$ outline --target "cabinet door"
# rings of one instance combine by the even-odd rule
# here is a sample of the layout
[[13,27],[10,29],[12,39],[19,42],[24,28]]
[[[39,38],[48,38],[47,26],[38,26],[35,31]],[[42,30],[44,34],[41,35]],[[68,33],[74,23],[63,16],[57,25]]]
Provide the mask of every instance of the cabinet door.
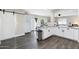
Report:
[[57,35],[58,33],[58,28],[56,27],[53,29],[55,30],[54,34]]
[[52,30],[52,35],[55,35],[55,27],[52,27],[51,32]]
[[53,31],[52,27],[47,28],[43,29],[43,34],[42,35],[43,39],[45,39],[53,35]]
[[74,40],[78,41],[79,39],[79,29],[74,29]]
[[55,35],[57,34],[57,27],[53,27],[52,30],[53,28],[52,32],[54,36]]
[[56,27],[55,30],[55,35],[62,36],[63,36],[62,28],[58,27]]
[[73,29],[69,28],[65,28],[64,31],[64,37],[67,38],[72,39],[73,41],[73,36],[74,32],[73,34]]
[[42,31],[42,38],[43,40],[47,38],[48,36],[48,30],[46,29],[42,29],[43,33]]
[[52,27],[49,27],[48,30],[48,36],[52,36],[53,35],[53,31]]

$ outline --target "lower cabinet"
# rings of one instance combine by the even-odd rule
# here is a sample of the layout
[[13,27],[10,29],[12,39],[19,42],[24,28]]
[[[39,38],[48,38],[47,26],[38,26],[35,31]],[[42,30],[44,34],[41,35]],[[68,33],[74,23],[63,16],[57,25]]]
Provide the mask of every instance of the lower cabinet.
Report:
[[55,27],[55,35],[59,36],[73,40],[78,41],[79,41],[79,29],[73,28],[69,28],[59,27]]
[[74,32],[73,33],[74,29],[70,28],[65,28],[63,29],[64,31],[64,35],[62,35],[66,38],[72,39],[73,41],[74,34],[73,36]]
[[53,34],[53,28],[51,27],[47,29],[48,33],[48,36],[52,36]]
[[53,35],[53,28],[51,27],[46,28],[42,29],[43,33],[42,31],[42,38],[43,40]]
[[68,28],[64,27],[50,27],[42,29],[43,30],[42,34],[42,38],[43,40],[53,35],[55,35],[66,38],[77,41],[79,41],[79,29],[74,28],[70,28],[66,27]]
[[47,38],[48,36],[48,31],[46,29],[42,29],[43,33],[42,31],[42,38],[43,40]]
[[58,27],[55,27],[54,32],[55,30],[55,35],[59,36],[63,36],[63,32],[62,28]]
[[73,39],[76,41],[79,41],[79,29],[74,29],[74,35],[73,33],[74,37]]

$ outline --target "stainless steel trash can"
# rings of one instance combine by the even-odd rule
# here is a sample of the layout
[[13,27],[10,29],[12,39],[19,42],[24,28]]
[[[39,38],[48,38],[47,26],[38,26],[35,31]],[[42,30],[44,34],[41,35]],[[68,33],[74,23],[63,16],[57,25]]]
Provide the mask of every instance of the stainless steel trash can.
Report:
[[42,30],[38,30],[37,33],[38,31],[38,40],[42,40]]

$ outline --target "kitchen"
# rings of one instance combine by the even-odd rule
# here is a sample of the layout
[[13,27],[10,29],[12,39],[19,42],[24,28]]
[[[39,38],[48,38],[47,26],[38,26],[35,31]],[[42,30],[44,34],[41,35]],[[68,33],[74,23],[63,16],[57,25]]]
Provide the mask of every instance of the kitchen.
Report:
[[[79,29],[78,25],[79,27],[78,23],[79,25],[78,21],[79,22],[78,17],[77,13],[78,15],[78,10],[59,10],[55,11],[54,9],[55,15],[54,13],[54,17],[55,21],[54,19],[54,24],[51,25],[50,22],[51,24],[51,20],[49,19],[47,19],[48,21],[44,23],[44,21],[47,21],[45,20],[40,22],[43,22],[43,24],[44,25],[40,26],[39,30],[42,30],[43,31],[42,38],[43,39],[45,39],[53,35],[55,35],[66,38],[71,39],[77,41],[79,40],[78,36],[79,34]],[[49,24],[48,25],[48,23],[49,23]],[[38,26],[37,25],[37,27],[38,27]]]
[[[1,8],[0,17],[0,24],[1,22],[0,28],[1,36],[0,34],[1,38],[0,36],[1,44],[1,48],[7,48],[7,46],[11,44],[12,46],[10,47],[15,48],[17,48],[17,45],[19,49],[23,48],[30,49],[34,49],[38,48],[36,49],[40,48],[40,49],[44,48],[48,49],[49,47],[50,49],[54,48],[54,49],[58,47],[61,49],[62,49],[61,46],[61,42],[62,44],[62,45],[69,44],[70,44],[70,47],[69,46],[69,45],[68,46],[69,48],[72,48],[71,46],[75,44],[75,46],[72,47],[74,48],[79,48],[78,44],[79,46],[79,10],[77,9],[46,9],[48,10],[42,9],[34,9],[18,10],[5,10],[7,9],[3,10]],[[60,47],[55,45],[59,44],[60,46]],[[8,44],[7,45],[7,41],[9,41]],[[11,39],[13,41],[11,42],[10,42]],[[56,40],[58,41],[60,42],[56,42]],[[64,49],[66,48],[64,46]],[[12,13],[7,13],[10,12]],[[32,37],[30,36],[33,35]],[[33,44],[34,42],[34,46]],[[22,14],[24,15],[21,15]],[[13,42],[15,43],[12,43]]]

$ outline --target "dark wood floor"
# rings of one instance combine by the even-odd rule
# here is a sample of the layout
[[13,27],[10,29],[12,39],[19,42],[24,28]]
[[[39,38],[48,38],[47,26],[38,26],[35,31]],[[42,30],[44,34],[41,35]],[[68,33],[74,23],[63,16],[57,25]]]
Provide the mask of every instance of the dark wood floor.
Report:
[[55,36],[52,36],[48,38],[45,40],[40,41],[36,40],[34,32],[33,32],[26,34],[26,35],[14,38],[5,40],[3,40],[1,46],[0,44],[0,49],[78,49],[79,47],[79,43],[75,41],[64,38],[59,37]]
[[39,41],[38,45],[39,43],[39,48],[44,49],[78,49],[79,47],[79,43],[75,41],[64,38],[59,37],[55,36],[52,36],[46,40],[43,41]]

